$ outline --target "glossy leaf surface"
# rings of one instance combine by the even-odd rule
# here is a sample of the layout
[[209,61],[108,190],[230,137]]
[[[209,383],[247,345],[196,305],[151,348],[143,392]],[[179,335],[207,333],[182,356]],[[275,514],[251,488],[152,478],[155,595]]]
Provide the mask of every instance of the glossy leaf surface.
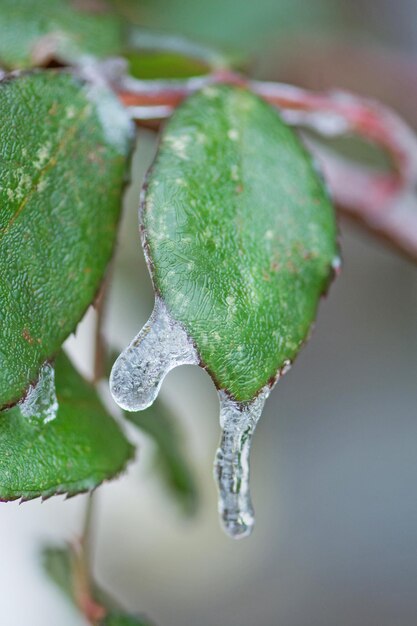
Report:
[[99,57],[110,56],[118,53],[122,42],[122,25],[120,19],[112,13],[106,0],[97,0],[93,3],[71,0],[0,0],[0,65],[9,69],[22,69],[46,64],[53,60],[69,63],[80,61],[84,57],[93,55]]
[[30,382],[35,382],[41,364],[56,353],[95,297],[113,249],[124,187],[131,140],[131,127],[124,111],[108,89],[82,82],[71,74],[49,70],[7,77],[0,82],[0,393],[0,407],[11,405],[22,397]]
[[66,356],[62,352],[56,360],[56,388],[58,404],[57,418],[45,423],[35,417],[23,417],[19,405],[0,413],[0,500],[28,499],[64,493],[71,495],[93,489],[104,480],[112,478],[121,472],[133,454],[133,449],[113,419],[106,411],[99,400],[93,387],[77,373]]
[[239,401],[248,401],[275,378],[278,372],[292,361],[307,337],[321,294],[326,291],[337,254],[335,218],[331,203],[311,158],[293,132],[270,106],[246,90],[229,86],[211,86],[190,97],[176,112],[166,126],[155,162],[148,176],[142,215],[144,243],[155,286],[174,319],[181,323],[193,341],[202,362],[220,389],[224,389]]

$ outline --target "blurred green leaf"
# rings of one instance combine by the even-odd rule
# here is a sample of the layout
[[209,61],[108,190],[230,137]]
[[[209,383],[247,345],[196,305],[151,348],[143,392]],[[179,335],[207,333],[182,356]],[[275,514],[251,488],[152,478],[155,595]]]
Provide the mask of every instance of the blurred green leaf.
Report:
[[358,135],[350,135],[328,138],[322,136],[310,129],[302,128],[302,135],[308,140],[313,141],[315,145],[323,146],[331,150],[345,158],[362,166],[388,172],[392,170],[392,163],[388,154],[379,147],[370,141]]
[[114,246],[131,145],[132,127],[126,113],[111,92],[103,87],[84,82],[70,73],[49,70],[5,77],[0,83],[0,325],[2,329],[0,341],[0,409],[19,401],[30,384],[35,381],[42,363],[53,356],[84,314],[96,295]]
[[141,617],[125,614],[127,613],[114,612],[110,612],[99,624],[99,626],[152,626],[150,622]]
[[248,55],[248,51],[258,53],[283,37],[291,37],[292,32],[313,33],[319,29],[320,33],[336,25],[346,28],[346,11],[341,10],[339,3],[326,0],[260,0],[255,2],[238,0],[212,0],[208,2],[197,2],[193,0],[114,0],[117,7],[128,20],[149,28],[172,31],[197,40],[206,40],[216,45],[238,47]]
[[64,547],[48,546],[43,549],[41,554],[43,567],[48,576],[73,603],[74,601],[73,593],[72,570],[72,563],[71,550],[70,546]]
[[[75,575],[74,564],[81,556],[74,553],[74,549],[70,544],[64,547],[52,546],[47,546],[43,549],[41,554],[43,567],[47,575],[58,587],[71,602],[77,606],[73,591],[76,586],[73,576]],[[98,587],[94,581],[90,581],[91,587],[91,592],[95,601],[108,610],[107,616],[100,621],[98,626],[153,626],[146,618],[127,614],[115,605],[118,604],[105,592]]]
[[205,63],[178,53],[160,52],[128,52],[124,55],[128,62],[129,74],[134,77],[140,79],[178,79],[207,74],[210,69]]
[[9,69],[22,69],[46,64],[54,59],[67,64],[79,61],[88,54],[100,57],[110,56],[119,53],[123,41],[122,22],[119,16],[111,11],[111,6],[104,0],[94,0],[94,2],[86,2],[82,0],[0,0],[0,65]]
[[114,420],[106,411],[99,400],[93,386],[85,381],[75,370],[66,356],[61,352],[56,361],[56,383],[58,410],[56,418],[46,423],[36,418],[24,417],[19,405],[0,413],[0,499],[4,501],[20,498],[26,500],[37,497],[48,497],[58,493],[71,495],[96,488],[102,481],[116,477],[132,457],[134,449],[127,440]]
[[183,78],[207,73],[212,70],[230,68],[234,59],[228,57],[212,47],[182,37],[164,32],[153,31],[136,27],[130,27],[127,31],[124,56],[129,60],[130,74],[138,78],[147,79],[164,78],[168,79]]
[[171,117],[164,130],[156,159],[148,176],[142,215],[142,226],[150,269],[155,287],[173,318],[182,324],[193,342],[202,363],[218,386],[240,402],[250,401],[294,359],[307,337],[316,313],[319,298],[327,289],[337,257],[336,228],[334,211],[322,180],[310,156],[292,130],[286,126],[273,108],[250,92],[240,88],[223,85],[208,87],[190,97]]
[[198,494],[194,478],[183,448],[182,434],[179,430],[175,415],[161,400],[157,399],[152,406],[143,411],[134,413],[124,412],[125,417],[152,438],[156,446],[155,456],[156,466],[160,469],[162,477],[173,495],[179,502],[186,514],[191,515],[196,511],[198,500]]

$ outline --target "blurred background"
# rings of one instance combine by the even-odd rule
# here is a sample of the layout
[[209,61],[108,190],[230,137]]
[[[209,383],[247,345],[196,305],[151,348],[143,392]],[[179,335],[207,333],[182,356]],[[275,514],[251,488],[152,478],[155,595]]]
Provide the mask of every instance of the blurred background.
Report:
[[[417,276],[415,266],[342,220],[340,227],[344,269],[321,306],[313,338],[302,352],[290,373],[279,383],[267,403],[252,449],[252,492],[257,521],[252,537],[237,543],[225,537],[218,524],[212,462],[219,435],[217,395],[209,377],[196,367],[183,367],[169,374],[161,393],[175,410],[199,493],[199,508],[194,518],[188,520],[165,488],[154,465],[152,440],[129,427],[128,434],[140,447],[136,461],[121,478],[100,488],[96,494],[95,575],[129,610],[144,612],[159,626],[413,626],[417,619]],[[337,87],[380,98],[398,111],[417,129],[417,0],[213,0],[204,3],[193,0],[119,0],[122,8],[141,24],[192,37],[248,57],[253,75],[319,89]],[[2,626],[82,626],[82,619],[42,572],[39,555],[42,544],[70,540],[80,531],[86,496],[79,496],[68,501],[58,497],[45,502],[0,505],[0,587]],[[137,235],[137,206],[141,179],[155,151],[155,136],[143,129],[133,163],[134,183],[128,191],[105,330],[115,348],[122,349],[140,329],[152,310],[153,298]],[[91,311],[67,347],[85,373],[91,370],[91,332],[94,315]]]

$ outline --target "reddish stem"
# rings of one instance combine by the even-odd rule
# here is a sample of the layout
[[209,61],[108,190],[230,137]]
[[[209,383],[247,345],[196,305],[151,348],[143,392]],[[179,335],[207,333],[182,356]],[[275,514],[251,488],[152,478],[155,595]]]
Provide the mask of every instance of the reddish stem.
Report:
[[386,152],[392,162],[392,171],[383,173],[360,167],[338,157],[330,151],[324,151],[312,142],[310,146],[321,162],[332,194],[336,202],[344,212],[359,219],[371,230],[388,239],[403,252],[417,261],[417,139],[413,132],[400,117],[388,108],[372,100],[361,98],[345,92],[316,93],[285,84],[251,81],[233,73],[222,71],[184,81],[141,81],[123,76],[114,87],[123,103],[127,106],[138,123],[146,123],[155,126],[168,117],[183,99],[201,87],[217,83],[236,84],[250,89],[278,108],[287,123],[296,126],[313,128],[318,133],[328,137],[346,134],[355,134],[370,140]]

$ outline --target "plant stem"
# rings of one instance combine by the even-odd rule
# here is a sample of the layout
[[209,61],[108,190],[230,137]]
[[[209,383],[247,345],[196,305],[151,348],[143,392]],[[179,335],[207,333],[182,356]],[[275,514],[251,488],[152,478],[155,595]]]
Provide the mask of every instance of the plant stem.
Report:
[[111,277],[111,270],[110,267],[104,279],[95,303],[96,316],[95,337],[94,365],[93,374],[93,383],[96,384],[103,378],[105,371],[106,347],[103,332],[103,325],[105,314],[105,307],[108,288]]
[[[73,545],[73,584],[75,601],[80,610],[91,625],[96,626],[106,613],[106,609],[94,599],[91,574],[93,557],[94,515],[94,493],[90,492],[87,498],[80,540]],[[109,280],[109,273],[103,282],[95,304],[96,312],[95,343],[93,379],[93,383],[97,384],[103,376],[105,369],[105,361],[106,349],[102,329],[104,317],[105,302]]]
[[94,511],[94,493],[92,492],[88,494],[87,499],[84,515],[84,521],[80,541],[87,564],[91,563],[93,555],[92,535],[93,533]]
[[93,596],[91,572],[92,546],[91,540],[93,525],[93,494],[89,494],[86,505],[82,534],[79,540],[72,545],[72,556],[73,590],[75,602],[86,619],[92,626],[96,626],[106,613],[106,609],[95,600]]
[[309,143],[311,150],[317,157],[321,164],[332,195],[339,209],[345,214],[358,220],[372,232],[386,240],[411,259],[417,262],[417,139],[413,131],[395,112],[377,102],[345,92],[316,93],[290,85],[280,83],[253,81],[224,69],[202,76],[184,80],[139,80],[120,74],[112,85],[121,100],[137,123],[157,128],[162,121],[170,116],[181,101],[198,89],[209,85],[223,83],[232,84],[248,88],[279,109],[287,124],[302,128],[311,128],[323,136],[332,137],[353,134],[363,137],[380,147],[389,157],[392,167],[391,171],[383,173],[359,166],[337,156],[332,150],[323,150],[314,142]]

